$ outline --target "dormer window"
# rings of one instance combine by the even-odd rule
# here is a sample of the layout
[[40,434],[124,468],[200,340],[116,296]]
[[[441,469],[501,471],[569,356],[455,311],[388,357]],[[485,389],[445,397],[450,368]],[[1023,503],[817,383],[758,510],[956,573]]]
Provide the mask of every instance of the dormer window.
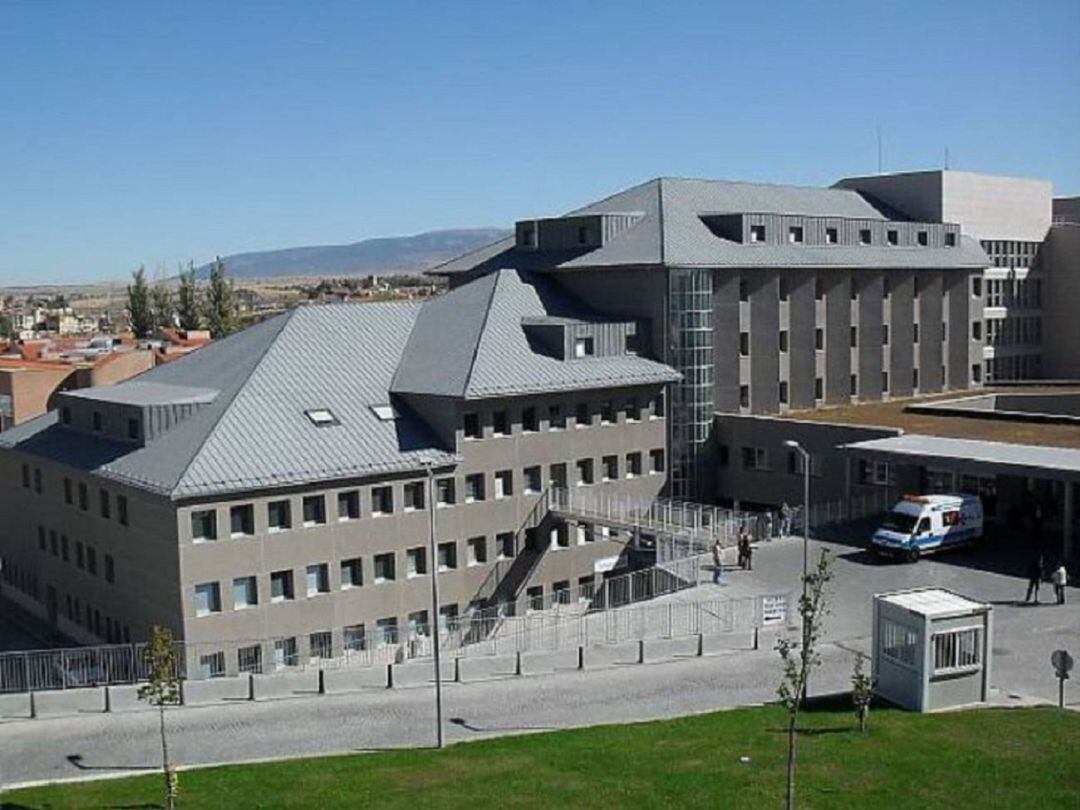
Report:
[[948,247],[956,247],[956,234],[951,232],[947,232],[944,236],[945,245]]
[[311,409],[304,412],[311,422],[318,427],[325,427],[340,424],[333,413],[328,409],[323,408],[321,409]]
[[924,247],[928,245],[928,232],[924,230],[920,230],[917,234],[917,242],[920,246],[924,246]]
[[897,230],[887,230],[887,243],[892,246],[898,245],[899,241],[899,236]]
[[788,241],[794,244],[804,242],[804,229],[800,226],[793,226],[789,228]]
[[861,229],[859,233],[860,233],[860,244],[865,245],[870,245],[872,242],[872,234],[870,229]]
[[594,339],[590,337],[575,338],[574,355],[577,358],[589,357],[594,355]]
[[764,242],[766,237],[765,225],[750,225],[750,243],[757,243]]
[[826,244],[837,244],[838,240],[838,229],[834,227],[830,227],[825,229],[825,240]]

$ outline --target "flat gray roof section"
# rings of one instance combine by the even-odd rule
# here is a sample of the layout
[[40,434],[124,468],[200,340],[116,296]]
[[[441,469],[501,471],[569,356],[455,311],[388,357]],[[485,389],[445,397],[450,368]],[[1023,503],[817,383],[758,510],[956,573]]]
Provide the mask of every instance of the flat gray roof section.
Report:
[[954,463],[963,462],[1014,470],[1053,472],[1080,479],[1080,450],[1075,449],[1038,446],[910,434],[900,436],[864,441],[840,446],[843,450],[892,456],[909,456],[949,461]]
[[102,386],[65,392],[64,396],[106,403],[146,406],[181,404],[205,404],[213,401],[220,392],[215,389],[159,383],[134,379],[121,386]]

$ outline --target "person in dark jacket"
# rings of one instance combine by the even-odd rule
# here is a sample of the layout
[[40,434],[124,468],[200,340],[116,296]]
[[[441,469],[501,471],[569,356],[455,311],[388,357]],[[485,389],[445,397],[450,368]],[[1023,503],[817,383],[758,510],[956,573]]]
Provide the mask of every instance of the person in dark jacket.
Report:
[[1031,603],[1033,595],[1035,604],[1039,604],[1039,589],[1043,573],[1043,560],[1041,556],[1034,558],[1029,566],[1027,574],[1028,584],[1025,603]]

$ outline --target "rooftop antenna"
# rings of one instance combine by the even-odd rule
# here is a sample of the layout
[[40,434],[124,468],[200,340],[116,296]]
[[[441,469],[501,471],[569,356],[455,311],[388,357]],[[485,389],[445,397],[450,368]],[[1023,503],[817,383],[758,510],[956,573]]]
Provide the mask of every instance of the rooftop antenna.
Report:
[[880,124],[876,128],[877,154],[877,173],[881,174],[883,170],[882,165],[882,141]]

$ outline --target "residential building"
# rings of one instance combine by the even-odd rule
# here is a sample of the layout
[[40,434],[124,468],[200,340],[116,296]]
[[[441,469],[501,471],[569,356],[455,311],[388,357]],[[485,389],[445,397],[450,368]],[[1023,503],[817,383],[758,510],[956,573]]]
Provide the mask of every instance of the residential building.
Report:
[[[272,655],[287,663],[429,632],[431,623],[478,609],[514,605],[522,592],[542,602],[553,594],[586,593],[603,573],[634,565],[635,545],[621,536],[551,515],[545,508],[551,487],[652,501],[666,481],[665,387],[679,378],[671,368],[632,351],[640,326],[631,318],[604,317],[541,275],[503,269],[429,301],[301,306],[116,386],[60,393],[54,411],[0,435],[0,549],[6,593],[82,642],[145,640],[154,624],[168,626],[196,652],[187,665],[213,675],[249,670]],[[431,575],[440,577],[439,617],[431,616]],[[429,553],[432,520],[438,553]]]

